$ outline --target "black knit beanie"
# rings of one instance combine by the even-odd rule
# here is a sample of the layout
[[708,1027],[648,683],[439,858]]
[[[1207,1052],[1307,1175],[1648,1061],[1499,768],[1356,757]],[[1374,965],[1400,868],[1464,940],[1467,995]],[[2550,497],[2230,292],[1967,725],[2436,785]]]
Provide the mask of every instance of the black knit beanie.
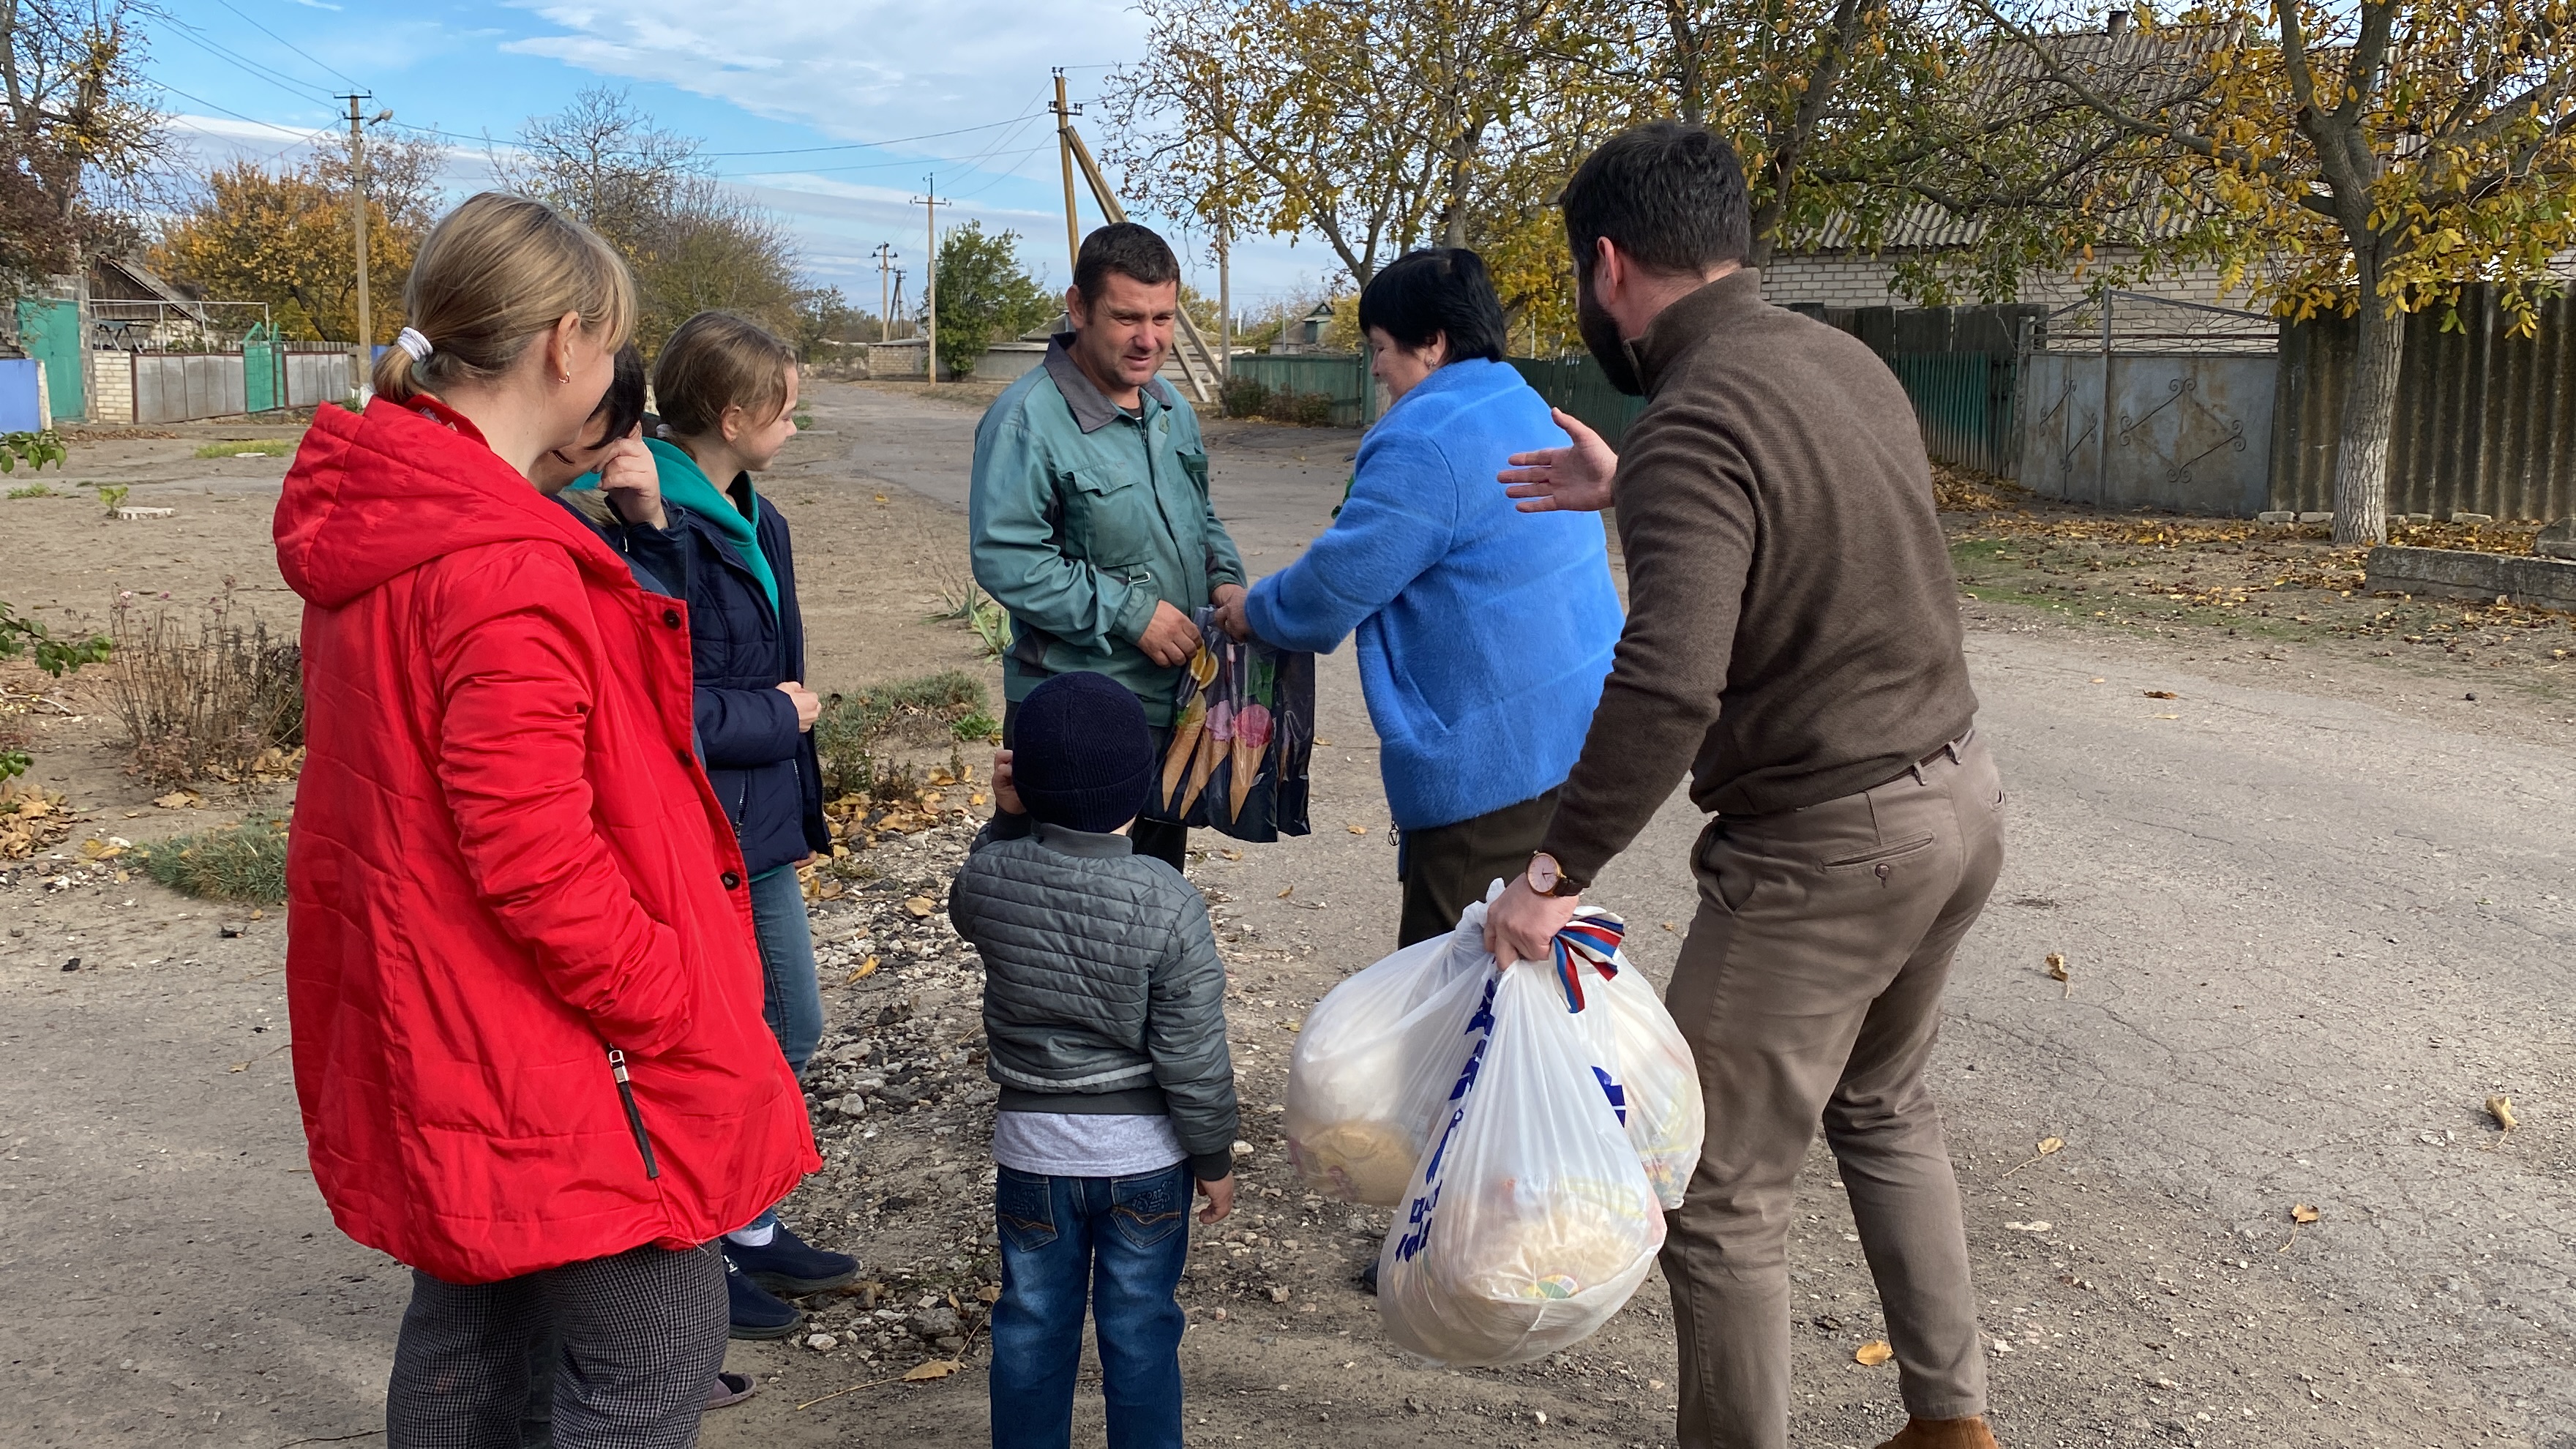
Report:
[[1039,822],[1091,833],[1110,833],[1139,815],[1147,801],[1156,765],[1149,727],[1141,704],[1126,687],[1097,672],[1075,672],[1054,676],[1039,684],[1019,706],[1013,730],[1013,785],[1029,812]]

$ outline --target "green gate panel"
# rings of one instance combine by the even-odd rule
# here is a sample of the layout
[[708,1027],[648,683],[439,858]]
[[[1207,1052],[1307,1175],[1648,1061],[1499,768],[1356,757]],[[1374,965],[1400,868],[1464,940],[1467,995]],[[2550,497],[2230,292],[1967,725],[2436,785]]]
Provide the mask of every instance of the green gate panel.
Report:
[[283,405],[279,392],[279,348],[275,342],[245,341],[243,346],[245,411],[255,413],[276,409]]
[[51,411],[57,421],[73,421],[86,419],[86,382],[78,303],[64,299],[21,298],[17,304],[17,319],[22,348],[44,366]]

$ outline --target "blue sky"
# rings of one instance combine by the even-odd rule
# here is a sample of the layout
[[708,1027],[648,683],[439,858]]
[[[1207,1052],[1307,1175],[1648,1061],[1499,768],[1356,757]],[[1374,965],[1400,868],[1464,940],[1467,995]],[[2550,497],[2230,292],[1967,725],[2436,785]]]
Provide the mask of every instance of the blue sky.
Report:
[[[504,145],[526,117],[556,110],[586,85],[621,86],[666,128],[702,139],[725,181],[778,215],[797,239],[809,274],[873,308],[879,290],[873,250],[890,241],[916,281],[924,239],[922,207],[910,204],[930,174],[963,217],[1021,233],[1023,258],[1051,288],[1065,284],[1061,175],[1049,116],[1050,66],[1064,66],[1077,103],[1096,92],[1111,68],[1142,52],[1142,23],[1121,0],[934,0],[934,4],[815,0],[534,0],[499,4],[476,0],[165,0],[147,16],[150,75],[188,146],[201,159],[293,160],[313,133],[346,123],[335,94],[361,88],[401,124],[447,134],[450,184],[460,196],[487,181],[485,135]],[[1239,310],[1315,290],[1333,268],[1328,249],[1278,240],[1238,240],[1233,271]],[[1206,291],[1215,292],[1214,261],[1189,239],[1167,228]],[[1081,123],[1098,152],[1101,120]],[[1085,228],[1100,220],[1084,197]]]

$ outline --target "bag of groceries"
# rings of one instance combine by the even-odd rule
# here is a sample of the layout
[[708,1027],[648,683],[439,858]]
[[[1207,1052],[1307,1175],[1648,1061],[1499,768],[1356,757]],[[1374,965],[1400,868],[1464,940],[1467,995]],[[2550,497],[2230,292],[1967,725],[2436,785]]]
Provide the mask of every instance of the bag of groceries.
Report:
[[[1664,1208],[1678,1209],[1705,1141],[1704,1101],[1692,1052],[1652,985],[1618,953],[1612,953],[1615,972],[1589,982],[1587,1007],[1576,1015],[1602,1061],[1616,1063],[1627,1135]],[[1590,909],[1578,914],[1578,925]]]
[[1630,1094],[1615,1052],[1604,1049],[1618,1034],[1600,990],[1618,976],[1616,918],[1592,913],[1559,936],[1551,963],[1519,963],[1482,973],[1477,1003],[1461,1033],[1464,1051],[1425,1152],[1380,1252],[1379,1307],[1390,1339],[1407,1351],[1443,1365],[1486,1366],[1532,1361],[1589,1337],[1624,1305],[1651,1269],[1664,1240],[1664,1205],[1629,1133]]
[[1284,1128],[1292,1164],[1317,1192],[1345,1201],[1392,1208],[1403,1201],[1440,1110],[1469,1048],[1464,1029],[1479,1003],[1493,963],[1482,942],[1486,905],[1473,903],[1454,933],[1403,948],[1338,984],[1308,1015],[1296,1041],[1285,1098]]
[[1316,690],[1314,655],[1231,638],[1215,625],[1216,610],[1202,608],[1193,616],[1203,640],[1175,684],[1172,724],[1153,733],[1163,767],[1145,817],[1215,830],[1256,844],[1309,833],[1308,802]]

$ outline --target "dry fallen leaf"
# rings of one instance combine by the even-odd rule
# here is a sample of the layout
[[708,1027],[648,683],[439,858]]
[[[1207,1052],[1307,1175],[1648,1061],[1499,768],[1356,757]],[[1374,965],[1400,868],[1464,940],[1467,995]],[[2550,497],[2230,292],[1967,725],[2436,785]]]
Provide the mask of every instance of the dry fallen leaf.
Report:
[[2045,959],[2050,978],[2064,984],[2063,997],[2071,997],[2071,976],[2062,953],[2050,952]]
[[960,1371],[962,1365],[956,1360],[943,1359],[927,1361],[914,1367],[903,1375],[903,1382],[919,1382],[943,1379]]
[[1319,738],[1313,742],[1316,746],[1328,748],[1332,747],[1333,742]]
[[1235,849],[1224,849],[1219,852],[1222,857],[1229,861],[1240,861],[1243,857],[1243,852]]
[[2147,690],[2143,692],[2145,697],[2164,700],[2179,699],[2178,693],[2167,690]]
[[2315,1206],[2303,1202],[2293,1204],[2290,1210],[2292,1229],[2288,1239],[2278,1252],[2287,1253],[2295,1243],[2300,1226],[2319,1222],[2321,1214]]
[[1663,930],[1667,932],[1671,932],[1675,931],[1675,923],[1668,921],[1660,923]]
[[2177,714],[2166,713],[2154,715],[2150,718],[2161,720],[2177,720],[2181,717]]
[[1347,827],[1349,833],[1356,836],[1365,836],[1368,832],[1367,827],[1360,825],[1354,824]]
[[1888,1362],[1893,1356],[1892,1347],[1885,1340],[1874,1340],[1860,1346],[1854,1353],[1854,1361],[1865,1366],[1874,1366]]
[[203,805],[203,797],[197,791],[181,789],[157,798],[152,802],[156,807],[164,809],[197,808]]
[[977,1290],[977,1298],[986,1303],[995,1303],[1001,1295],[1001,1287],[996,1284],[987,1284]]
[[1294,889],[1293,885],[1282,888],[1277,894],[1276,899],[1288,899],[1292,894]]
[[2009,1230],[2033,1233],[2044,1233],[2051,1230],[2053,1224],[2046,1220],[2034,1220],[2032,1221],[2008,1221],[2003,1225]]
[[2487,1112],[2497,1123],[2501,1130],[2495,1146],[2501,1146],[2504,1140],[2519,1125],[2509,1095],[2498,1094],[2487,1097],[2485,1105]]
[[970,804],[979,807],[987,803],[987,796],[981,792],[976,792],[970,795]]
[[2007,1178],[2021,1170],[2063,1149],[2066,1144],[2062,1138],[2053,1136],[2040,1140],[2036,1145],[2034,1156],[2010,1169],[2002,1176]]
[[852,984],[865,979],[871,975],[878,969],[879,959],[873,955],[868,957],[857,967],[853,969],[845,980],[845,984]]
[[927,918],[936,908],[936,903],[926,897],[916,896],[906,900],[905,904],[908,911],[916,918]]

